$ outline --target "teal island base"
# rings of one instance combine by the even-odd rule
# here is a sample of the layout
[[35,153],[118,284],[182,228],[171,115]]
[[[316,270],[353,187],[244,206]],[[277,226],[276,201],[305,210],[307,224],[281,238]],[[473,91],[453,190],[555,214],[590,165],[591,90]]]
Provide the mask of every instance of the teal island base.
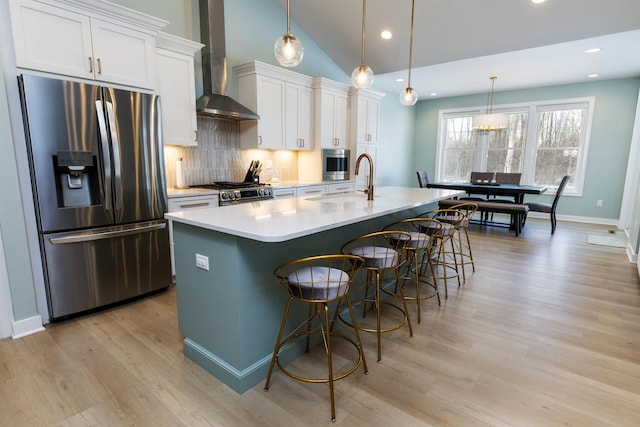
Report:
[[[173,226],[175,249],[176,281],[179,327],[184,337],[183,349],[185,355],[237,392],[241,394],[266,378],[288,294],[277,282],[272,274],[276,266],[288,261],[312,255],[339,253],[342,244],[360,235],[380,230],[385,226],[398,220],[416,216],[434,207],[426,205],[281,242],[263,242],[174,221]],[[281,353],[281,360],[286,363],[302,353],[305,348],[291,345]],[[306,307],[293,307],[299,309],[291,319],[291,325],[302,321],[307,314]],[[196,254],[208,257],[209,271],[196,267]]]

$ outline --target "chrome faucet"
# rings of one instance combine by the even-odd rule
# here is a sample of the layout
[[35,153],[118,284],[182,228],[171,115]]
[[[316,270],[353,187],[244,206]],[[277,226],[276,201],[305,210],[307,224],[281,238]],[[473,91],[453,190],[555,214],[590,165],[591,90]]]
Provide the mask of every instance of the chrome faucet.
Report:
[[369,154],[364,153],[357,157],[355,168],[355,175],[358,175],[360,162],[363,158],[367,158],[369,163],[369,172],[367,188],[363,192],[368,195],[367,200],[373,200],[374,193],[373,178],[373,172],[374,174],[373,165],[373,161]]

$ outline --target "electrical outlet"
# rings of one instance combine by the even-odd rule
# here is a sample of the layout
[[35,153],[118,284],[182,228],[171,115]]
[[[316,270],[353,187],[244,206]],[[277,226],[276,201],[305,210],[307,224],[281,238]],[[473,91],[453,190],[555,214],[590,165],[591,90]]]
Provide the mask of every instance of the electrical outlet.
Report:
[[597,203],[596,203],[598,207],[602,207],[603,205],[603,200],[597,200]]
[[206,256],[199,254],[196,253],[196,267],[204,270],[209,271],[209,258]]

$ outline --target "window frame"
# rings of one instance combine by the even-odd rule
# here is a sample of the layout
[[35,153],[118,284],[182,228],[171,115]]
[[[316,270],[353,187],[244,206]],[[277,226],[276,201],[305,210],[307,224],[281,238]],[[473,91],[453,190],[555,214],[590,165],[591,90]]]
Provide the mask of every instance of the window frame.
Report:
[[[585,108],[585,113],[578,156],[576,162],[576,171],[570,183],[565,189],[563,195],[576,196],[582,196],[584,187],[595,103],[595,96],[535,101],[493,106],[493,112],[506,114],[520,112],[527,113],[527,117],[521,174],[522,174],[521,183],[526,184],[532,184],[534,180],[540,120],[540,114],[546,111],[552,111],[555,105],[560,110],[573,106],[577,108]],[[436,154],[435,181],[443,181],[446,149],[445,120],[449,118],[466,117],[484,113],[486,107],[480,106],[439,110],[437,135]],[[486,167],[486,156],[488,148],[488,140],[479,135],[478,140],[481,145],[481,150],[475,150],[475,168],[483,171]],[[549,186],[548,194],[552,194],[557,186]]]

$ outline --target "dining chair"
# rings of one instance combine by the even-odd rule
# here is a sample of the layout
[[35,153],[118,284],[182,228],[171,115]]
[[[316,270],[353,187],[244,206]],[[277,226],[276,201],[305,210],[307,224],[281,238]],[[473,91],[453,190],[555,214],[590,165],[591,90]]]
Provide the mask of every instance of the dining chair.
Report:
[[429,182],[428,175],[426,171],[418,171],[416,172],[417,176],[420,189],[421,188],[425,188],[428,186]]
[[[496,172],[496,179],[497,183],[502,184],[508,184],[519,185],[521,180],[521,173],[506,172]],[[507,203],[515,204],[515,200],[512,198],[503,198],[494,196],[491,199],[492,202]],[[490,214],[490,219],[493,220],[493,213]]]
[[[530,211],[545,213],[550,213],[551,229],[551,234],[554,234],[556,227],[556,208],[559,200],[570,178],[570,175],[565,175],[562,179],[558,187],[554,198],[552,203],[535,202],[525,202],[524,204],[528,206]],[[522,225],[524,226],[526,220],[527,214],[523,218]]]

